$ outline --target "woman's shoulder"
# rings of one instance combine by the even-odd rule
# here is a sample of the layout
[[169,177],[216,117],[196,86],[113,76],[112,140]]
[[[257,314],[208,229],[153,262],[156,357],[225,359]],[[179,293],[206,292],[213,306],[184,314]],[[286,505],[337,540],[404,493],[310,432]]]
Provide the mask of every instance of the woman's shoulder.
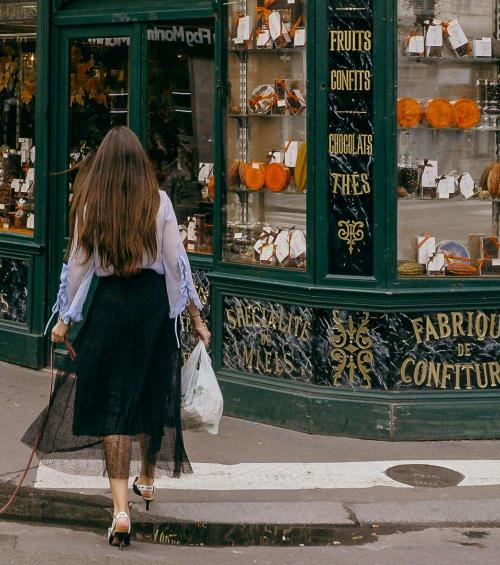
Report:
[[160,199],[160,205],[159,214],[165,218],[165,219],[169,217],[173,210],[173,206],[169,196],[165,191],[159,189]]

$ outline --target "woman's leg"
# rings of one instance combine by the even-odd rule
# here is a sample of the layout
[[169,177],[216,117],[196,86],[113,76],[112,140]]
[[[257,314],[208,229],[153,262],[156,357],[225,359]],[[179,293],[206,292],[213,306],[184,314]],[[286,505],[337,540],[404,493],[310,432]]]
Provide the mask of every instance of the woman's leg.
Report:
[[[116,435],[112,436],[107,436],[103,438],[104,449],[106,465],[114,506],[114,516],[119,512],[129,512],[128,503],[128,482],[130,469],[131,451],[131,440],[129,436],[121,435]],[[117,522],[116,531],[128,531],[128,522],[124,519]]]
[[156,456],[152,462],[148,455],[150,438],[147,434],[142,433],[137,435],[137,438],[140,446],[141,456],[141,469],[138,483],[145,485],[153,485],[155,476]]

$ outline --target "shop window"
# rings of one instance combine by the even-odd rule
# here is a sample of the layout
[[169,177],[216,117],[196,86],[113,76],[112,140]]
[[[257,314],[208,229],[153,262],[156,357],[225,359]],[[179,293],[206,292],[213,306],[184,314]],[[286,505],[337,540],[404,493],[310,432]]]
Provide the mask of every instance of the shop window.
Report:
[[500,83],[499,79],[500,45],[498,30],[498,4],[496,0],[483,0],[479,2],[415,0],[398,0],[398,92],[397,111],[398,133],[398,277],[492,277],[500,275],[499,226],[500,204],[500,168],[499,153]]
[[156,24],[147,28],[147,149],[154,165],[161,188],[169,194],[178,218],[182,238],[188,252],[211,254],[213,249],[213,207],[215,182],[214,169],[214,114],[215,92],[214,41],[213,22],[178,22],[170,24]]
[[291,3],[286,0],[250,0],[244,3],[230,3],[229,13],[226,114],[224,213],[223,255],[224,261],[301,270],[306,269],[306,210],[307,172],[306,129],[307,117],[306,64],[306,0],[301,0]]
[[31,235],[35,224],[34,204],[35,190],[35,148],[34,144],[35,126],[36,64],[36,28],[37,2],[27,1],[22,3],[16,2],[0,2],[0,232],[4,232]]
[[[70,96],[69,105],[70,109],[69,118],[69,167],[72,168],[92,150],[96,149],[108,131],[114,126],[128,125],[129,111],[129,52],[130,40],[127,36],[101,38],[77,39],[71,41],[69,55],[70,67],[69,88]],[[70,201],[72,195],[70,182]]]

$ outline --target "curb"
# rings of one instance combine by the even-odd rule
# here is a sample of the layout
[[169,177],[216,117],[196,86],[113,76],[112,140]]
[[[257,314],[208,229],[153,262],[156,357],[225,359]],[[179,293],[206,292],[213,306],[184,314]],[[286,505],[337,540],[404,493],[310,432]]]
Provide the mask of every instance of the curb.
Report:
[[[377,541],[378,537],[398,532],[418,531],[431,527],[444,527],[475,528],[500,526],[500,501],[495,499],[488,500],[399,503],[324,503],[323,511],[316,501],[311,508],[318,510],[318,522],[311,521],[312,513],[287,521],[287,515],[275,521],[265,520],[273,517],[265,508],[265,503],[159,503],[155,505],[158,512],[142,512],[136,504],[130,505],[134,540],[158,544],[200,546],[306,546],[361,545]],[[109,498],[97,495],[84,495],[70,492],[46,491],[25,487],[20,492],[8,511],[0,516],[0,520],[57,525],[105,533],[111,522],[112,512]],[[0,505],[4,504],[15,488],[10,485],[0,485]],[[343,514],[338,512],[328,521],[328,504],[342,508]],[[288,503],[267,503],[273,505],[280,514]],[[470,505],[475,502],[477,508],[486,508],[481,517]],[[258,517],[248,514],[251,508],[259,513]],[[207,519],[211,509],[217,509],[211,519]],[[241,512],[240,520],[235,509]],[[499,509],[493,515],[492,508]]]

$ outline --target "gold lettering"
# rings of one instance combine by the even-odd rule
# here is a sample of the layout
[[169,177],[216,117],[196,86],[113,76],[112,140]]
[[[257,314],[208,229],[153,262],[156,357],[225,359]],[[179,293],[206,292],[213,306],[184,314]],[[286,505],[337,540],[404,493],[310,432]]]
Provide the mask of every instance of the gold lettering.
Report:
[[443,369],[441,383],[441,389],[446,389],[447,387],[447,382],[451,377],[448,372],[449,370],[454,368],[455,366],[454,364],[446,363],[443,364]]
[[372,45],[372,34],[370,30],[330,30],[330,51],[371,51]]
[[427,377],[427,363],[424,361],[418,361],[415,367],[414,376],[414,381],[417,386],[419,386],[423,385]]
[[411,319],[411,321],[413,328],[417,344],[423,343],[422,342],[423,326],[423,319],[421,318],[414,318],[416,319]]
[[309,330],[311,327],[311,322],[308,320],[306,320],[303,325],[302,332],[299,338],[302,341],[307,341],[309,337]]
[[493,362],[488,362],[491,384],[492,387],[496,387],[500,382],[500,363],[495,361]]
[[471,344],[469,343],[459,343],[458,345],[457,352],[458,356],[468,356],[472,355],[470,350]]
[[464,333],[463,326],[464,318],[462,313],[458,312],[452,312],[451,315],[452,318],[453,334],[456,337],[461,336],[465,336],[465,331]]
[[335,195],[339,193],[345,196],[358,196],[372,192],[371,191],[371,186],[369,182],[369,175],[366,173],[360,173],[356,172],[351,174],[337,173],[331,173],[332,181],[332,191]]
[[469,390],[472,389],[471,380],[471,372],[474,367],[472,364],[465,364],[463,365],[462,366],[462,370],[465,372],[466,376],[467,386],[465,387]]
[[284,372],[281,361],[279,357],[278,351],[274,350],[274,359],[275,371],[276,375],[280,375]]
[[[500,314],[493,314],[491,315],[490,336],[494,339],[499,339],[500,337]],[[497,326],[495,331],[495,329],[495,319],[497,322]]]
[[487,365],[485,364],[482,365],[482,372],[481,369],[481,365],[477,364],[476,365],[477,384],[479,388],[485,388],[488,386],[488,382]]
[[427,386],[431,388],[434,383],[434,388],[438,388],[440,379],[441,363],[434,363],[432,362],[428,364],[428,381]]
[[285,365],[286,365],[285,369],[288,374],[292,374],[294,368],[293,364],[293,360],[290,353],[288,351],[284,356]]
[[[438,340],[439,339],[439,335],[434,326],[429,316],[426,316],[426,342],[430,339]],[[432,339],[431,337],[432,334]]]
[[473,312],[467,312],[467,318],[468,330],[467,335],[468,337],[472,337],[474,336],[473,329]]
[[244,308],[238,307],[236,309],[236,314],[237,324],[239,328],[245,327],[245,317],[243,309]]
[[254,349],[245,345],[244,344],[243,355],[243,362],[245,367],[250,371],[251,371],[253,367]]
[[330,87],[332,91],[370,91],[372,86],[372,74],[369,70],[347,69],[349,70],[341,69],[335,69],[331,71]]
[[402,365],[400,370],[401,378],[402,382],[406,384],[411,384],[412,382],[412,378],[407,376],[406,371],[407,367],[411,364],[415,365],[415,360],[411,358],[406,358],[408,359],[405,359]]
[[438,323],[440,334],[441,339],[449,337],[451,334],[451,328],[449,324],[449,319],[448,314],[442,313],[438,313],[437,316]]
[[264,351],[265,361],[264,371],[267,373],[273,373],[272,368],[270,364],[272,356],[272,351]]
[[476,335],[478,340],[483,341],[488,333],[488,318],[483,312],[479,312],[476,317],[475,326]]
[[455,384],[454,389],[456,390],[460,390],[460,378],[461,366],[460,364],[456,364],[455,367]]
[[234,317],[234,313],[232,309],[226,309],[226,318],[229,324],[229,329],[233,329],[237,327],[236,318]]

